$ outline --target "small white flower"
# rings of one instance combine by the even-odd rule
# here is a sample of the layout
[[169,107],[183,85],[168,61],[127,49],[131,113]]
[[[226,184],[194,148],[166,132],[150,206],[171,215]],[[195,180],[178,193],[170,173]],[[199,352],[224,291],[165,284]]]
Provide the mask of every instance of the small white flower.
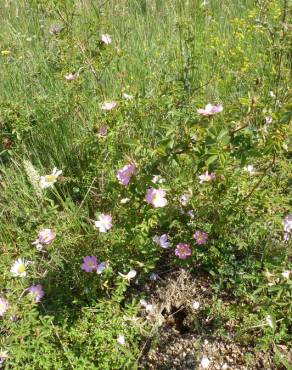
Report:
[[27,274],[26,270],[26,266],[31,262],[29,261],[24,260],[20,258],[19,259],[15,261],[11,268],[10,272],[11,272],[13,276],[18,277],[25,277]]
[[106,269],[107,265],[106,262],[102,262],[98,264],[96,270],[97,274],[102,274],[102,272]]
[[154,175],[152,179],[152,180],[153,183],[157,183],[161,184],[161,183],[165,182],[165,178],[164,180],[160,175]]
[[102,34],[101,39],[102,42],[107,45],[111,44],[112,40],[111,36],[108,34]]
[[271,124],[273,122],[273,118],[270,116],[266,116],[265,119],[265,123],[267,124]]
[[244,169],[245,171],[251,173],[249,174],[254,174],[255,173],[254,166],[252,165],[248,165],[244,167]]
[[111,230],[112,224],[112,217],[109,215],[104,214],[100,214],[99,217],[100,218],[96,221],[95,222],[95,227],[98,228],[101,233],[106,233],[110,228]]
[[201,366],[205,369],[207,369],[209,366],[210,362],[208,358],[204,356],[201,361]]
[[121,199],[120,203],[123,204],[125,204],[129,202],[130,200],[130,198],[125,198]]
[[62,174],[62,170],[59,170],[55,167],[53,170],[52,174],[43,176],[40,177],[40,185],[41,189],[52,188],[57,181],[58,177]]
[[161,247],[166,249],[167,248],[170,246],[170,242],[168,240],[168,235],[166,234],[164,234],[160,236],[154,236],[153,241],[158,245]]
[[197,310],[200,306],[200,302],[196,301],[195,300],[192,304],[193,309]]
[[269,94],[270,97],[275,98],[276,96],[273,91],[270,91]]
[[284,278],[289,279],[290,273],[290,271],[286,270],[288,271],[283,271],[281,274]]
[[124,335],[120,334],[117,339],[117,341],[120,345],[124,345],[125,343],[125,339]]
[[115,108],[117,104],[115,101],[111,101],[109,102],[105,102],[101,105],[101,109],[105,111],[109,111]]
[[142,299],[140,301],[140,305],[145,308],[146,312],[151,312],[153,310],[153,306],[152,304],[148,304],[146,300]]
[[266,321],[271,328],[273,329],[274,327],[273,321],[270,315],[266,316]]
[[135,270],[130,270],[127,274],[123,274],[119,272],[119,275],[128,280],[129,281],[135,277],[137,273]]
[[125,100],[132,100],[133,98],[133,96],[126,93],[123,93],[122,95]]
[[182,195],[179,199],[180,204],[184,206],[186,206],[187,205],[189,201],[191,196],[189,195],[191,194],[186,193]]

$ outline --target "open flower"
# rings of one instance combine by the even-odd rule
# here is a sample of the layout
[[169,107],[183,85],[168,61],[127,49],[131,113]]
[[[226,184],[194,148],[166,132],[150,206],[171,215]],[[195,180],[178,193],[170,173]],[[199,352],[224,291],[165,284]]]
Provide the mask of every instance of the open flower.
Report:
[[106,232],[112,228],[112,218],[110,215],[104,214],[100,214],[98,219],[99,220],[95,221],[95,227],[98,228],[101,233],[105,233]]
[[9,308],[9,304],[8,301],[3,298],[0,298],[0,316],[3,316],[8,309]]
[[215,179],[216,177],[215,173],[211,173],[209,174],[207,170],[205,173],[198,176],[200,180],[199,183],[208,182],[209,182]]
[[111,36],[108,34],[102,34],[101,36],[101,40],[104,44],[108,45],[111,44],[112,40]]
[[119,272],[119,275],[128,280],[129,281],[135,277],[137,273],[136,270],[130,270],[127,274],[123,274]]
[[191,255],[191,250],[188,244],[186,243],[179,243],[176,247],[175,251],[175,255],[180,259],[185,259],[189,256]]
[[161,189],[162,188],[158,189],[150,188],[151,189],[147,189],[145,200],[148,204],[151,204],[156,208],[164,207],[167,203],[166,197],[165,199],[166,194],[165,190]]
[[164,235],[158,236],[159,235],[154,236],[153,241],[158,245],[163,248],[168,248],[170,246],[170,242],[168,240],[168,235],[166,234],[162,234]]
[[83,258],[83,263],[80,268],[86,272],[92,272],[97,269],[97,258],[94,256],[87,256]]
[[105,111],[109,111],[115,108],[117,104],[115,101],[111,101],[109,102],[105,102],[101,105],[101,109]]
[[197,113],[201,115],[206,116],[208,117],[221,112],[223,111],[223,106],[221,105],[213,105],[209,103],[209,104],[206,105],[204,109],[197,109]]
[[53,170],[52,174],[43,176],[40,177],[40,187],[43,189],[49,188],[53,188],[54,185],[57,181],[58,177],[62,174],[62,170],[59,170],[55,167]]
[[38,284],[39,285],[33,285],[28,288],[29,295],[33,298],[34,302],[39,303],[42,298],[44,295],[45,294],[43,290],[42,285]]
[[197,243],[197,244],[201,245],[206,244],[208,236],[205,232],[197,230],[193,236]]
[[10,270],[13,276],[18,277],[25,277],[27,274],[26,270],[26,266],[31,262],[29,261],[24,260],[20,258],[19,259],[15,261]]
[[128,164],[124,166],[124,167],[117,171],[117,172],[116,176],[120,184],[126,186],[128,185],[131,178],[135,173],[136,169],[134,164]]
[[38,234],[38,239],[37,239],[31,244],[36,245],[37,250],[42,250],[43,246],[43,245],[47,245],[51,244],[54,239],[55,239],[56,235],[51,229],[42,229]]

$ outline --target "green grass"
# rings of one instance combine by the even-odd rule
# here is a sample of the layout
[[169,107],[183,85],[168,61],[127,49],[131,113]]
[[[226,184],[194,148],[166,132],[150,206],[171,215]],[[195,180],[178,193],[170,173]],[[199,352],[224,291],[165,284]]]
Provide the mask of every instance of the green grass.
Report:
[[[212,240],[207,254],[203,249],[193,253],[193,265],[183,264],[187,269],[196,266],[214,276],[214,289],[218,292],[227,287],[239,299],[247,299],[247,311],[253,303],[259,306],[259,315],[243,325],[242,330],[254,325],[271,309],[280,322],[277,333],[264,332],[261,346],[288,342],[287,328],[289,315],[290,286],[279,286],[271,293],[262,274],[265,269],[279,273],[292,268],[289,263],[290,245],[283,243],[282,219],[289,213],[289,155],[287,150],[291,108],[289,84],[291,80],[288,31],[283,25],[290,17],[288,1],[210,0],[205,6],[202,1],[157,0],[9,1],[0,0],[0,121],[1,185],[0,242],[1,258],[0,295],[9,299],[11,313],[19,317],[16,324],[4,316],[0,348],[9,350],[8,368],[42,369],[59,368],[116,369],[137,367],[140,342],[146,331],[144,321],[130,326],[123,318],[137,315],[137,302],[126,293],[126,285],[117,273],[138,269],[142,280],[160,263],[161,253],[152,242],[152,236],[169,228],[174,243],[189,238],[194,228],[206,228]],[[160,212],[147,208],[143,199],[155,173],[165,177],[169,208]],[[100,280],[86,275],[80,269],[82,257],[96,254],[101,261],[108,261],[109,267]],[[50,173],[54,166],[63,170],[63,177],[53,190],[39,194],[36,188],[37,177]],[[52,228],[58,236],[46,253],[40,255],[31,244],[41,228]],[[137,176],[128,189],[117,184],[116,171],[130,161],[137,163]],[[98,234],[91,224],[99,211],[113,215],[114,226],[109,234]],[[26,297],[23,290],[33,283],[42,283],[46,293],[43,303],[36,309]],[[208,122],[200,119],[195,111],[209,102],[223,104],[224,112]],[[9,271],[13,261],[20,257],[32,261],[27,279],[12,278]],[[197,213],[192,224],[181,212],[178,197],[188,189],[192,190],[191,206]],[[207,169],[221,175],[221,180],[212,188],[198,186],[197,175]],[[100,105],[107,100],[116,100],[119,107],[108,113],[101,112]],[[242,166],[254,163],[259,173],[254,179],[242,171]],[[96,133],[101,124],[109,127],[107,139],[100,139]],[[127,346],[120,348],[115,341],[120,332],[126,333]],[[111,34],[113,42],[108,47],[100,43],[102,33]],[[53,35],[48,31],[54,23],[63,26],[61,34]],[[70,72],[79,72],[76,81],[69,82],[63,77]],[[245,279],[232,276],[241,269],[251,276]],[[265,116],[273,117],[271,128],[266,131]],[[123,91],[135,97],[130,102],[122,99]],[[121,206],[120,199],[131,197],[129,206]],[[263,294],[257,298],[258,288]],[[274,92],[276,100],[269,95]]]

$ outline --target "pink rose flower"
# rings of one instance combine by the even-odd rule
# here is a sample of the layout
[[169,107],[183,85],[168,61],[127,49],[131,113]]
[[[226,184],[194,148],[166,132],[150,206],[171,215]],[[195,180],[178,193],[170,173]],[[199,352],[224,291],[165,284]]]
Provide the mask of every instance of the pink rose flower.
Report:
[[42,250],[44,245],[48,245],[51,244],[54,239],[55,239],[56,235],[51,229],[42,229],[38,234],[38,238],[31,244],[36,245],[36,248],[40,251]]
[[97,258],[94,256],[87,256],[83,258],[83,263],[80,268],[86,272],[92,272],[97,269]]
[[110,215],[104,214],[100,214],[98,219],[99,220],[95,221],[95,227],[98,228],[101,233],[105,233],[106,232],[112,228],[112,218]]
[[209,174],[207,170],[205,173],[198,176],[200,180],[199,182],[201,183],[205,182],[209,182],[215,179],[216,177],[215,173],[211,173]]
[[204,232],[197,230],[193,236],[197,243],[197,244],[201,245],[206,244],[208,236],[205,232]]
[[9,304],[8,301],[3,298],[0,298],[0,316],[3,316],[8,309],[9,308]]
[[151,189],[147,189],[145,200],[147,203],[153,205],[155,209],[156,208],[164,207],[167,203],[166,197],[165,199],[166,194],[165,190],[164,190],[160,188],[159,189],[149,188]]
[[105,111],[109,111],[115,108],[117,104],[115,101],[111,101],[109,102],[105,102],[101,105],[101,109]]
[[176,247],[175,251],[175,255],[180,259],[185,259],[189,256],[191,255],[191,250],[188,244],[186,243],[179,243]]
[[209,117],[215,114],[219,113],[223,111],[223,106],[221,105],[217,105],[207,104],[204,109],[197,109],[197,113],[201,115]]
[[126,186],[128,185],[131,178],[135,173],[136,170],[135,165],[131,164],[128,164],[124,166],[124,167],[117,171],[117,172],[116,176],[120,184]]
[[38,284],[39,285],[33,285],[28,288],[28,291],[29,293],[32,297],[36,303],[40,302],[40,301],[44,295],[45,294],[43,290],[42,285]]

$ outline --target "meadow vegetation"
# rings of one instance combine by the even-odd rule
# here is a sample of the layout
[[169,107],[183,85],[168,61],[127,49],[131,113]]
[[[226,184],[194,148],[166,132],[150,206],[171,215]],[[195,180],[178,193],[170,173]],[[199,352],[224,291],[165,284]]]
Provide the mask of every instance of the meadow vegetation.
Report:
[[[10,369],[137,369],[145,347],[145,342],[155,336],[161,323],[146,319],[143,287],[151,279],[163,279],[167,270],[185,270],[195,278],[208,277],[211,302],[205,309],[218,323],[217,334],[227,336],[225,322],[234,323],[235,340],[272,354],[274,369],[289,369],[289,343],[291,339],[291,248],[292,228],[291,195],[291,64],[291,2],[284,0],[118,0],[0,0],[0,200],[1,204],[0,223],[0,368]],[[201,361],[205,353],[196,352],[199,368],[213,368],[212,362]],[[223,296],[228,305],[221,306]]]

